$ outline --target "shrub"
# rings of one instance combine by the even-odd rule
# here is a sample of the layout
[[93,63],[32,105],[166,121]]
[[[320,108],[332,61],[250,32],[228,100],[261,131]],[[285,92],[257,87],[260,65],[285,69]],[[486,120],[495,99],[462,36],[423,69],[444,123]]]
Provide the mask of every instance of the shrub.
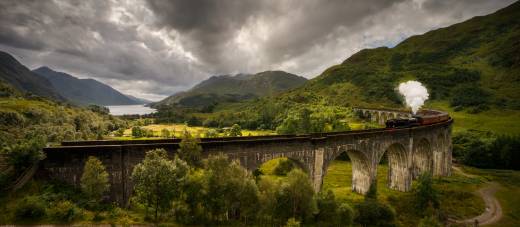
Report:
[[15,207],[14,211],[16,220],[38,220],[42,218],[45,214],[45,203],[40,197],[36,196],[26,196],[28,197],[23,198]]
[[442,226],[436,218],[432,216],[428,216],[420,220],[418,227],[440,227]]
[[352,208],[346,203],[343,203],[339,205],[337,213],[338,213],[339,221],[339,226],[351,226],[353,222],[354,214],[354,212]]
[[138,137],[142,137],[145,136],[145,131],[140,127],[136,126],[132,128],[132,136],[138,138]]
[[392,208],[387,205],[380,203],[374,199],[367,199],[362,203],[356,206],[359,213],[355,220],[358,223],[364,226],[393,226],[395,221],[395,212]]
[[284,226],[285,227],[300,227],[300,222],[298,221],[294,218],[290,218],[290,220],[289,218]]
[[450,105],[454,107],[458,106],[465,107],[472,107],[481,106],[480,109],[485,109],[490,95],[485,91],[479,87],[475,85],[471,84],[467,84],[459,86],[453,89],[452,95],[452,99]]
[[425,173],[420,175],[415,189],[414,190],[414,194],[418,210],[423,211],[430,207],[435,208],[435,209],[439,208],[439,198],[438,193],[433,187],[433,181],[431,176],[429,173]]
[[71,202],[66,200],[64,201],[60,201],[55,204],[48,209],[47,212],[48,215],[52,220],[62,222],[70,222],[74,220],[80,213],[80,210]]
[[242,136],[241,128],[238,124],[234,124],[231,128],[228,134],[228,136],[232,137],[241,136]]
[[276,166],[274,170],[274,174],[280,176],[285,176],[295,167],[293,161],[290,160],[285,158],[286,159],[281,159],[277,166]]

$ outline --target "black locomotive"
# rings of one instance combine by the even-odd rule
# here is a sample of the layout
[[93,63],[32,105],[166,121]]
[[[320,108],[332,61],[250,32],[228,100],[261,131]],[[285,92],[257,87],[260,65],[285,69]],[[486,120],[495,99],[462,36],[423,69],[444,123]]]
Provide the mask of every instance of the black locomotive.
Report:
[[419,126],[424,125],[428,125],[446,121],[450,119],[449,115],[444,112],[432,110],[421,110],[417,115],[413,115],[412,118],[404,118],[390,119],[385,122],[386,128],[403,128]]

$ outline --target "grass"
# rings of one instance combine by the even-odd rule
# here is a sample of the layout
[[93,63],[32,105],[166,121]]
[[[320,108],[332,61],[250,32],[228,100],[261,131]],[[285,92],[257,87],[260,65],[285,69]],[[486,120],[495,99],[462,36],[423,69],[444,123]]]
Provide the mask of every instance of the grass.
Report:
[[487,181],[494,181],[500,183],[500,187],[495,195],[499,201],[502,207],[503,211],[503,216],[501,220],[494,224],[489,226],[503,227],[501,226],[520,226],[520,171],[504,170],[485,169],[481,169],[469,167],[463,167],[464,171],[478,176]]
[[[439,191],[441,207],[450,217],[461,219],[476,216],[483,212],[485,208],[484,201],[472,192],[483,186],[486,179],[482,178],[474,179],[456,173],[451,176],[437,179],[434,182],[434,187]],[[417,212],[414,201],[414,197],[412,192],[400,192],[387,188],[388,179],[387,181],[388,166],[382,164],[378,166],[377,177],[377,183],[378,199],[391,205],[396,210],[398,223],[403,226],[416,226],[421,217]],[[365,197],[352,191],[351,187],[352,183],[352,166],[350,162],[336,160],[331,163],[324,178],[322,190],[332,190],[339,200],[352,204],[356,204],[362,202]]]
[[476,114],[472,114],[465,111],[455,111],[445,102],[431,102],[426,107],[436,109],[447,111],[454,120],[454,125],[453,130],[455,133],[470,129],[485,131],[490,131],[503,134],[520,134],[520,111],[510,110],[492,109]]

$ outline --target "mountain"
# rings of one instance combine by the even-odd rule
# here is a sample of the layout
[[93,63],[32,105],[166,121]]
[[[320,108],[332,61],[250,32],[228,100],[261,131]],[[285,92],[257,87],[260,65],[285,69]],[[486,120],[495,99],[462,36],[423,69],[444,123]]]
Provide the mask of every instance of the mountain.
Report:
[[146,99],[140,98],[130,95],[126,95],[126,96],[134,101],[139,104],[148,104],[153,102],[151,101]]
[[[348,106],[402,107],[402,100],[395,90],[399,83],[408,80],[418,80],[428,88],[430,99],[448,103],[454,107],[471,109],[477,112],[492,108],[520,109],[520,2],[517,2],[490,15],[474,17],[464,22],[441,28],[408,38],[393,48],[382,47],[362,50],[353,55],[340,64],[330,67],[317,77],[311,80],[303,86],[280,95],[274,99],[284,103],[291,102],[290,107],[298,104],[327,103],[327,105]],[[262,108],[260,103],[256,109]]]
[[236,102],[250,99],[260,97],[277,94],[284,91],[298,87],[305,83],[307,79],[296,75],[281,71],[266,71],[255,74],[238,74],[234,76],[227,75],[213,76],[206,80],[201,82],[188,91],[175,94],[159,102],[153,104],[154,106],[171,105],[176,105],[184,107],[204,109],[212,107],[219,103],[228,102]]
[[39,96],[50,98],[59,101],[65,101],[65,98],[55,91],[53,86],[51,82],[46,79],[35,74],[9,54],[5,52],[0,51],[0,80],[8,84],[21,92],[25,92],[33,94]]
[[80,79],[65,73],[55,71],[47,67],[41,67],[32,71],[32,72],[49,81],[59,94],[74,103],[80,105],[96,104],[97,105],[123,105],[142,104],[142,102],[126,96],[113,88],[94,79]]

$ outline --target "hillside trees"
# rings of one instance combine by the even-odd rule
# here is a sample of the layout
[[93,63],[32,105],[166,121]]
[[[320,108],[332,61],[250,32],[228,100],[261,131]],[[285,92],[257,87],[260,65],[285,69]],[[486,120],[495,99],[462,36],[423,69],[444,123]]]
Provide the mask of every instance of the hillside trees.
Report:
[[520,149],[520,136],[516,135],[497,135],[490,132],[472,131],[464,131],[466,132],[457,133],[453,138],[453,154],[454,158],[461,160],[464,164],[480,168],[511,169],[518,170],[520,165],[520,153],[518,152]]
[[154,212],[154,220],[158,222],[158,214],[171,208],[173,200],[179,196],[181,187],[186,180],[189,168],[185,162],[177,158],[176,157],[173,161],[168,159],[166,151],[162,149],[155,149],[147,152],[143,162],[135,166],[132,175],[132,179],[135,184],[134,189],[136,196],[140,202],[144,202],[147,212],[150,207]]
[[105,167],[97,157],[90,156],[85,164],[83,172],[80,183],[81,189],[89,199],[89,204],[94,206],[101,201],[103,194],[108,191],[110,185],[109,184],[108,174]]
[[199,144],[200,140],[192,135],[187,131],[184,131],[182,139],[180,144],[179,145],[178,154],[179,158],[183,160],[188,163],[188,165],[196,167],[201,165],[201,156],[202,148]]

